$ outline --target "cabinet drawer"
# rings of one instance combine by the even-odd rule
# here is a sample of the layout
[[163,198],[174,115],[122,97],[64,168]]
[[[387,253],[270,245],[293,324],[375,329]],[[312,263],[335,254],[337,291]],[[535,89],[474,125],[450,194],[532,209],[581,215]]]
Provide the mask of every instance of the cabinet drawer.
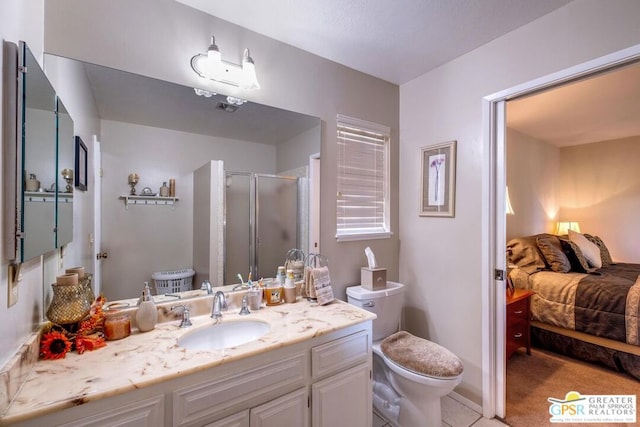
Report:
[[527,298],[507,305],[507,320],[511,321],[514,319],[526,319],[528,315],[528,307],[529,299]]
[[507,326],[506,334],[506,338],[508,341],[521,342],[526,343],[526,340],[528,332],[528,323],[525,321],[520,321],[514,323]]
[[105,427],[112,426],[126,427],[143,426],[160,426],[164,424],[164,395],[160,395],[145,400],[137,401],[121,407],[116,410],[107,410],[85,418],[63,424],[59,427],[66,427],[101,426]]
[[173,426],[202,425],[202,420],[214,419],[236,405],[240,405],[252,399],[256,399],[262,396],[269,397],[296,389],[305,384],[306,362],[306,353],[300,353],[279,361],[254,368],[221,376],[214,380],[179,389],[173,392]]
[[361,331],[350,335],[313,348],[311,350],[312,378],[315,379],[332,374],[366,360],[370,353],[369,338],[367,331]]

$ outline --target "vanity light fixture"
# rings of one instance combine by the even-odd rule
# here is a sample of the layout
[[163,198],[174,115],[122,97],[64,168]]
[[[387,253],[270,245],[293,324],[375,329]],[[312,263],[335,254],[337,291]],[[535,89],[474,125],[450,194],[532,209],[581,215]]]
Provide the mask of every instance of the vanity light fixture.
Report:
[[[230,96],[226,96],[226,104],[236,107],[233,110],[233,111],[247,102],[247,100],[241,98]],[[202,96],[206,98],[210,98],[218,94],[217,93],[198,88],[194,88],[194,92],[199,96]]]
[[204,89],[194,88],[195,93],[199,96],[203,96],[207,98],[217,95],[217,93],[205,90]]
[[246,100],[239,98],[231,96],[227,96],[226,99],[229,104],[237,106],[240,106],[247,102]]
[[218,47],[215,43],[215,39],[212,35],[210,44],[206,54],[197,54],[191,58],[191,67],[200,77],[211,80],[224,83],[247,90],[256,90],[261,88],[258,82],[254,62],[249,53],[249,49],[245,49],[243,54],[241,66],[222,60],[220,51]]

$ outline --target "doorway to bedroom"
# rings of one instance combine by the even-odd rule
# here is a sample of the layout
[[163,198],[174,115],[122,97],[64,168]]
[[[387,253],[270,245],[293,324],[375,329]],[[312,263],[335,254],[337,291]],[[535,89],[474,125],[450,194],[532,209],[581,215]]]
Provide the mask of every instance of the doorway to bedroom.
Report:
[[[639,255],[625,249],[624,237],[617,234],[621,219],[603,220],[605,216],[621,210],[617,205],[624,192],[631,191],[626,184],[640,192],[640,183],[630,184],[623,174],[625,167],[618,167],[613,174],[603,162],[605,154],[617,153],[619,163],[622,150],[636,149],[640,154],[640,123],[640,106],[625,104],[624,98],[627,93],[640,101],[640,65],[632,63],[640,58],[640,45],[485,98],[485,130],[491,154],[488,177],[488,218],[494,217],[495,221],[490,221],[487,246],[483,249],[493,261],[488,268],[485,283],[490,303],[486,313],[486,324],[494,326],[492,356],[488,358],[488,371],[494,374],[488,377],[485,388],[489,394],[485,400],[485,414],[493,408],[495,415],[504,418],[506,414],[506,362],[504,354],[505,338],[504,282],[494,278],[494,270],[507,270],[505,243],[515,237],[556,232],[557,222],[564,220],[578,220],[584,233],[601,234],[614,255],[619,253],[622,260],[640,260]],[[505,215],[505,190],[507,186],[514,215]],[[622,155],[622,161],[632,164],[633,157]],[[605,196],[605,187],[615,189]],[[640,232],[640,223],[631,222]],[[585,189],[585,184],[591,184],[590,190]]]

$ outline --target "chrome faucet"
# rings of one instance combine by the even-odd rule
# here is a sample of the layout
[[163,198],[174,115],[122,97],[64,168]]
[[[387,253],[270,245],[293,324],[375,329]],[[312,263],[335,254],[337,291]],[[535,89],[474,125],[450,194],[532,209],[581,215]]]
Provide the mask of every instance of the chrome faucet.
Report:
[[181,322],[179,326],[181,328],[186,328],[192,326],[192,322],[190,320],[190,315],[189,308],[185,305],[179,305],[177,306],[173,306],[171,307],[171,311],[178,310],[182,310],[182,317]]
[[248,308],[248,295],[245,295],[242,300],[242,303],[241,310],[239,313],[239,315],[248,315],[251,313],[250,312]]
[[207,280],[206,280],[202,282],[200,290],[206,290],[207,292],[207,294],[213,294],[213,289],[211,283]]
[[226,311],[228,307],[227,304],[225,294],[221,291],[217,291],[214,296],[213,300],[211,318],[218,319],[222,318],[222,310]]

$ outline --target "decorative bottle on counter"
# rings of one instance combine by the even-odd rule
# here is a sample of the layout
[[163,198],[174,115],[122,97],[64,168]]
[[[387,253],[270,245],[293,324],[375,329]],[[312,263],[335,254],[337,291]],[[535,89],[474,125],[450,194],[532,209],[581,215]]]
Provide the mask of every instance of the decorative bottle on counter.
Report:
[[296,289],[294,281],[294,273],[292,269],[287,270],[287,274],[284,286],[284,299],[286,303],[295,303],[297,298],[296,293]]
[[175,197],[176,195],[176,186],[175,179],[171,178],[169,181],[169,196],[171,197]]
[[283,266],[279,266],[277,270],[276,279],[276,280],[280,286],[284,286],[286,277],[285,272],[285,267]]
[[148,282],[145,282],[145,286],[142,292],[142,296],[135,317],[139,332],[145,332],[154,329],[157,322],[157,310],[149,289]]

